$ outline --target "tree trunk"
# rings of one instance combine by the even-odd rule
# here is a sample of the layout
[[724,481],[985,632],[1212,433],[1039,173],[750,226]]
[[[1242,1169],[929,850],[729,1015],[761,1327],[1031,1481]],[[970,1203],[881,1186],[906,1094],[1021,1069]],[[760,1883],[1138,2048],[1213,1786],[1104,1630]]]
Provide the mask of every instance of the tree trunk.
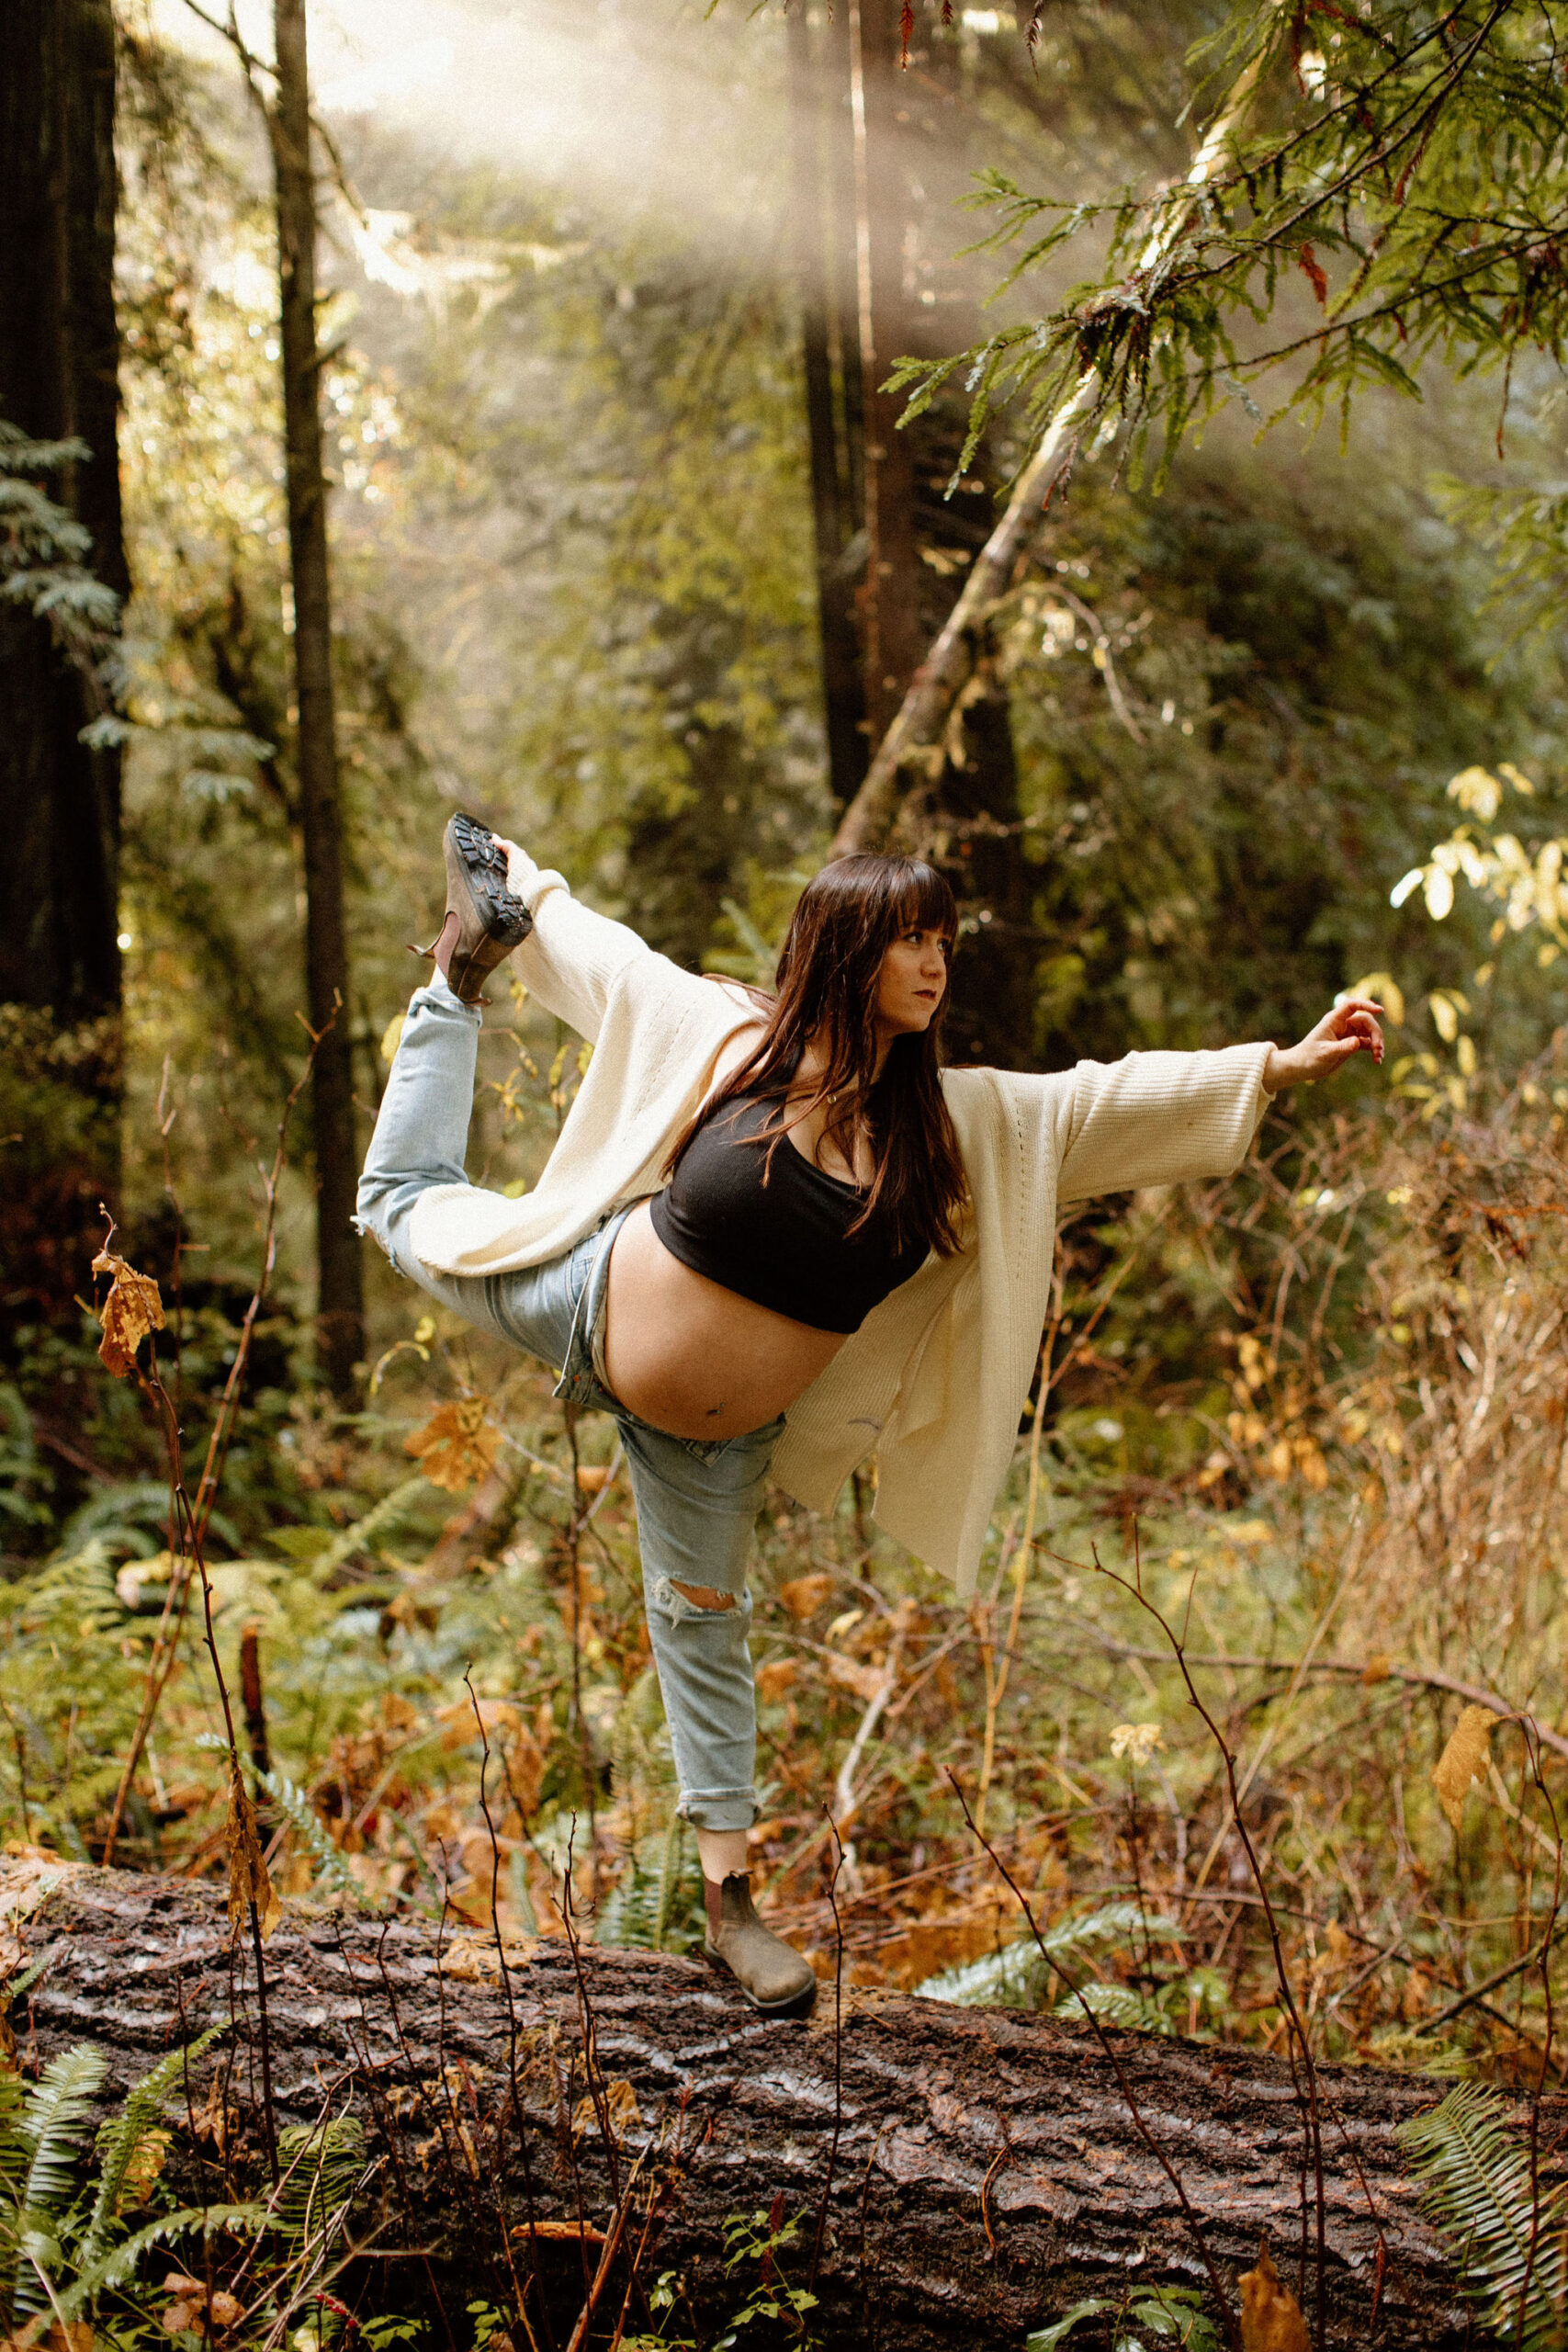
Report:
[[[830,1985],[810,2024],[761,2020],[700,1963],[588,1946],[579,1972],[560,1938],[510,1949],[504,1983],[489,1933],[289,1912],[265,1951],[271,2066],[280,2126],[353,2106],[379,2157],[380,2247],[430,2248],[429,2281],[457,2321],[472,2295],[505,2302],[502,2228],[542,2265],[538,2293],[570,2319],[581,2301],[580,2226],[608,2233],[634,2164],[642,2280],[680,2270],[707,2342],[746,2287],[718,2275],[726,2220],[772,2207],[805,2218],[783,2275],[804,2286],[824,2215],[813,2332],[836,2346],[935,2352],[1016,2339],[1086,2296],[1157,2281],[1203,2286],[1206,2266],[1169,2180],[1131,2118],[1126,2089],[1177,2176],[1229,2296],[1267,2233],[1282,2278],[1302,2282],[1303,2120],[1286,2064],[1247,2051],[1116,2033],[1121,2082],[1095,2037],[1035,2016],[857,1996],[836,2039]],[[220,1887],[88,1870],[25,1854],[0,1861],[0,1915],[45,1971],[13,2018],[25,2066],[85,2039],[113,2053],[107,2102],[172,2045],[231,2015],[232,2028],[189,2089],[192,2111],[231,2112],[222,2163],[179,2151],[173,2174],[181,2193],[216,2198],[254,2179],[261,2159],[257,2014],[249,1939],[231,1952]],[[1433,2083],[1370,2068],[1321,2069],[1328,2345],[1452,2347],[1472,2342],[1446,2250],[1424,2219],[1393,2132],[1440,2096]],[[624,2259],[609,2268],[604,2337],[628,2282]],[[1305,2309],[1316,2302],[1309,2172]],[[1553,2146],[1563,2120],[1556,2100],[1541,2129]]]
[[823,695],[830,788],[840,805],[848,805],[858,786],[869,758],[847,550],[856,529],[852,503],[854,474],[848,446],[850,420],[842,406],[844,372],[841,362],[835,385],[836,244],[832,175],[835,91],[822,57],[832,28],[812,21],[806,5],[796,5],[787,15],[795,251],[801,320],[803,379],[809,451]]
[[911,440],[897,429],[904,399],[880,390],[897,358],[909,348],[908,309],[904,295],[905,175],[900,153],[900,0],[849,0],[851,89],[854,126],[858,322],[864,412],[864,523],[867,556],[861,611],[866,709],[873,741],[880,741],[896,715],[923,648],[919,614],[919,558],[914,529],[914,470]]
[[276,98],[269,120],[275,167],[280,285],[287,492],[293,596],[298,770],[306,899],[307,1007],[311,1029],[321,1038],[311,1083],[317,1189],[318,1362],[334,1397],[351,1401],[364,1346],[363,1282],[359,1243],[352,1228],[358,1164],[355,1132],[349,982],[343,880],[343,828],[333,681],[330,579],[315,311],[315,192],[311,160],[305,0],[276,0]]
[[[117,900],[120,820],[119,753],[86,749],[79,735],[98,707],[89,681],[52,642],[47,623],[12,604],[0,609],[0,1003],[13,1009],[0,1040],[0,1175],[6,1196],[3,1290],[10,1314],[74,1317],[99,1227],[98,1201],[117,1198],[119,1169],[120,983]],[[87,562],[108,588],[127,594],[117,446],[118,349],[113,288],[117,182],[114,152],[115,51],[110,0],[34,0],[0,11],[0,418],[39,442],[80,437],[90,457],[51,472],[41,485],[93,535]]]
[[[947,126],[941,114],[943,84],[960,70],[952,47],[913,53],[909,73],[901,68],[901,0],[858,0],[849,12],[849,66],[855,138],[859,320],[865,418],[864,509],[868,562],[860,601],[871,741],[880,741],[902,703],[918,663],[957,594],[947,567],[972,564],[986,534],[975,512],[986,461],[983,451],[962,491],[951,487],[964,440],[963,397],[950,394],[900,431],[903,396],[878,390],[898,356],[930,347],[940,300],[950,336],[958,298],[946,254],[948,211],[933,197]],[[1030,922],[1030,871],[1021,856],[1019,794],[1009,706],[983,628],[976,629],[971,693],[942,751],[926,760],[927,780],[912,791],[898,832],[857,844],[912,851],[942,866],[956,893],[964,935],[947,1019],[947,1049],[954,1059],[1024,1069],[1032,1065],[1032,979],[1037,950]]]

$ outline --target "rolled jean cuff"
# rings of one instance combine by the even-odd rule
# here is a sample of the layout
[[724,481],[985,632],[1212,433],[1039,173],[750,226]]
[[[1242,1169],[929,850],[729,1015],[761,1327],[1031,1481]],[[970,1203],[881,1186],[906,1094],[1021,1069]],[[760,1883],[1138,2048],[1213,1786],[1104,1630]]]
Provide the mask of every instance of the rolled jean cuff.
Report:
[[754,1788],[699,1789],[682,1791],[675,1811],[696,1828],[712,1832],[745,1831],[753,1825],[757,1811]]

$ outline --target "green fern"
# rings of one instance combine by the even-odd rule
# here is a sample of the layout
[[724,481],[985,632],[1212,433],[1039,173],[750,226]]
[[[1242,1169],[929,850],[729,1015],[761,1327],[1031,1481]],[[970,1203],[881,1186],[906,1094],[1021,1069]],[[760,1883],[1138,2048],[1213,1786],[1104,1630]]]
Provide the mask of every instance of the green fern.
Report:
[[[915,1988],[917,1996],[960,2005],[1038,2008],[1043,2003],[1052,1971],[1032,1935],[976,1961],[930,1977]],[[1174,1922],[1145,1915],[1134,1904],[1116,1903],[1084,1916],[1061,1921],[1043,1932],[1041,1939],[1051,1960],[1096,1943],[1125,1948],[1137,1937],[1158,1939],[1176,1934]],[[1097,1996],[1111,1996],[1122,1988],[1097,1987]],[[1082,2015],[1075,1997],[1069,1996],[1074,2011]]]
[[[242,1755],[241,1762],[254,1791],[262,1791],[287,1818],[298,1840],[317,1862],[315,1883],[323,1879],[355,1909],[368,1906],[367,1891],[355,1877],[308,1794],[286,1776],[273,1770],[258,1771],[250,1757]],[[193,1744],[200,1749],[228,1755],[228,1742],[218,1734],[201,1734]]]
[[107,2073],[106,2056],[91,2044],[77,2044],[49,2061],[36,2085],[28,2088],[17,2136],[25,2167],[17,2182],[16,2202],[4,2218],[4,2237],[13,2323],[42,2309],[48,2299],[45,2281],[62,2266],[62,2237],[68,2230],[70,2204],[74,2188],[78,2136]]
[[1562,2190],[1533,2184],[1529,2152],[1506,2129],[1506,2105],[1495,2092],[1479,2085],[1461,2082],[1437,2108],[1398,2127],[1396,2136],[1424,2185],[1423,2202],[1453,2245],[1467,2292],[1483,2303],[1486,2326],[1526,2352],[1549,2352],[1568,2343],[1568,2209]]
[[265,2207],[254,2203],[178,2209],[154,2218],[101,2257],[51,2300],[57,2316],[63,2324],[73,2321],[107,2291],[126,2286],[132,2279],[143,2256],[160,2245],[197,2233],[208,2237],[219,2232],[255,2234],[266,2226],[269,2218]]
[[620,1880],[599,1909],[596,1938],[602,1944],[687,1953],[700,1947],[704,1931],[699,1916],[702,1895],[701,1871],[694,1840],[685,1836],[686,1824],[671,1811],[668,1828],[641,1838],[631,1851]]
[[317,1882],[326,1879],[333,1890],[355,1909],[368,1907],[367,1890],[355,1876],[308,1794],[285,1776],[276,1771],[252,1771],[253,1781],[266,1793],[288,1821],[299,1843],[310,1852],[317,1866]]
[[97,2139],[98,2180],[91,2212],[74,2257],[78,2270],[88,2270],[104,2256],[122,2203],[128,2176],[150,2132],[156,2129],[164,2105],[191,2066],[197,2062],[227,2029],[223,2021],[209,2029],[188,2045],[170,2052],[130,2091],[118,2115],[100,2130]]
[[293,2126],[279,2135],[278,2154],[282,2176],[273,2206],[273,2222],[293,2240],[313,2244],[319,2249],[342,2224],[366,2172],[364,2128],[356,2118],[344,2114],[320,2126]]

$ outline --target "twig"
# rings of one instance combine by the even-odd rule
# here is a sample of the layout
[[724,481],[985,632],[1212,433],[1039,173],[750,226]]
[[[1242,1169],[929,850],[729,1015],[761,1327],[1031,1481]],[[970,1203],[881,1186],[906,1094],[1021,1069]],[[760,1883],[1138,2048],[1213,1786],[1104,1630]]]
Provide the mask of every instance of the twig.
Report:
[[[491,1918],[496,1953],[508,2013],[508,2067],[510,2098],[518,2135],[532,2253],[535,2199],[516,2073],[516,2016],[510,1973],[499,1917],[500,1846],[489,1804],[487,1784],[490,1750],[482,1713],[471,1681],[471,1669],[465,1669],[464,1681],[468,1690],[481,1743],[482,1756],[479,1799],[491,1849]],[[495,2186],[497,2211],[519,2317],[533,2352],[539,2348],[525,2308],[525,2289],[518,2278],[512,2246],[512,2235],[498,2180]]]
[[[1527,1725],[1534,1738],[1555,1753],[1568,1758],[1568,1736],[1556,1732],[1490,1689],[1457,1678],[1439,1668],[1334,1657],[1295,1661],[1252,1654],[1187,1651],[1187,1662],[1191,1665],[1290,1674],[1293,1680],[1307,1672],[1348,1677],[1368,1684],[1389,1679],[1415,1687],[1439,1690]],[[1098,1645],[1105,1654],[1168,1663],[1168,1650],[1099,1638]],[[1082,1563],[1065,1562],[1077,1569]]]
[[[1326,2251],[1325,2192],[1316,2068],[1286,1970],[1280,1930],[1261,1864],[1242,1815],[1234,1753],[1201,1698],[1189,1670],[1181,1641],[1143,1589],[1134,1524],[1135,1582],[1095,1561],[1096,1567],[1135,1600],[1156,1623],[1170,1646],[1192,1704],[1213,1738],[1224,1766],[1230,1800],[1231,1817],[1262,1903],[1282,2007],[1301,2051],[1307,2086],[1303,2108],[1307,2151],[1314,2174],[1317,2256],[1316,2312],[1319,2352],[1325,2344]],[[1302,2102],[1293,2046],[1288,2042],[1292,2083]],[[1353,1568],[1341,1583],[1340,1593],[1347,1589]],[[1319,1623],[1325,1624],[1338,1596]]]
[[976,1821],[953,1769],[944,1767],[967,1824],[1022,1910],[1031,1933],[1046,1967],[1077,2001],[1112,2070],[1136,2131],[1170,2184],[1190,2231],[1222,2317],[1226,2340],[1233,2352],[1245,2352],[1236,2320],[1200,2222],[1179,2176],[1149,2128],[1105,2024],[1085,1997],[1080,1985],[1068,1976],[1044,1941],[1030,1903]]
[[[266,1208],[259,1279],[243,1320],[234,1359],[224,1385],[191,1512],[194,1544],[203,1542],[218,1494],[258,1320],[276,1263],[278,1193],[286,1161],[288,1125],[296,1103],[310,1080],[321,1041],[312,1042],[303,1071],[286,1099],[280,1117],[271,1170],[263,1172]],[[111,1867],[124,1808],[160,1703],[175,1662],[188,1600],[192,1554],[182,1546],[150,1657],[141,1705],[113,1804],[101,1858],[102,1868]]]
[[843,1933],[837,1900],[837,1883],[845,1860],[844,1849],[836,1826],[829,1817],[829,1823],[837,1850],[829,1892],[835,1928],[834,2024],[834,2120],[824,2188],[818,2211],[808,2284],[811,2292],[816,2287],[840,2141],[842,2110],[841,2086]]

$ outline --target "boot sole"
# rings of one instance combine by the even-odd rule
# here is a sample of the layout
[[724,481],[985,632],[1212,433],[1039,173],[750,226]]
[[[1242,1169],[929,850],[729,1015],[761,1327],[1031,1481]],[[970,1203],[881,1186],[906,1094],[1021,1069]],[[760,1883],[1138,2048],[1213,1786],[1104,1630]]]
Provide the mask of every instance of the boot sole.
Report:
[[[460,893],[468,898],[469,914],[465,922],[459,899],[459,940],[450,962],[448,980],[456,994],[469,1002],[491,972],[530,934],[534,926],[531,912],[507,887],[507,860],[490,831],[463,811],[449,820],[444,841],[450,904]],[[477,924],[478,938],[464,936]]]
[[814,2009],[818,1996],[818,1986],[815,1977],[802,1992],[779,2002],[764,2003],[752,1995],[721,1957],[705,1945],[703,1957],[713,1971],[727,1977],[753,2010],[763,2017],[784,2019],[807,2017]]

